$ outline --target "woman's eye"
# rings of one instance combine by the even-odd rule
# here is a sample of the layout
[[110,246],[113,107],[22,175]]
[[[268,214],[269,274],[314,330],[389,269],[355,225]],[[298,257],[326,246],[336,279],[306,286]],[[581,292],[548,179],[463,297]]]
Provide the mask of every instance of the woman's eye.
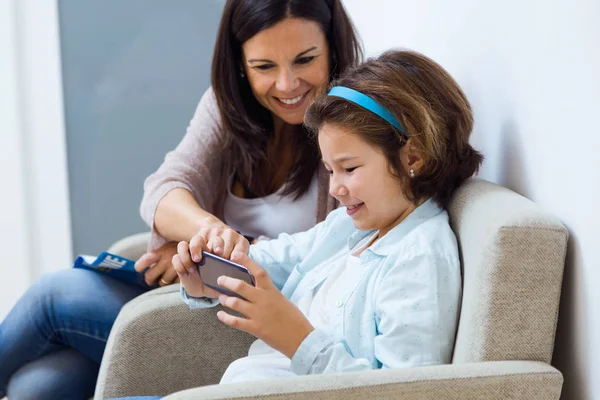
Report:
[[264,64],[262,65],[257,66],[253,67],[259,70],[263,70],[261,71],[267,70],[273,67],[272,66],[271,64]]
[[309,56],[307,57],[303,57],[296,60],[296,63],[299,64],[307,64],[311,62],[315,57],[316,56]]

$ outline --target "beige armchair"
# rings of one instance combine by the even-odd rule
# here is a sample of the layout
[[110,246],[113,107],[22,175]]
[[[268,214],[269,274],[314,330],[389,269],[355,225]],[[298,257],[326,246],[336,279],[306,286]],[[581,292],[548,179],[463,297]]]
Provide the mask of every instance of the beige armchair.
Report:
[[[166,399],[216,399],[233,398],[256,399],[363,399],[367,398],[436,399],[538,399],[542,400],[559,399],[563,380],[560,372],[549,365],[552,356],[568,233],[560,221],[544,212],[531,201],[507,189],[480,179],[471,179],[458,190],[449,209],[452,225],[459,239],[462,258],[464,294],[452,364],[414,368],[299,377],[244,384],[216,385],[229,363],[245,355],[253,337],[222,325],[216,318],[216,309],[190,310],[180,301],[177,286],[154,290],[131,301],[122,310],[111,333],[101,367],[95,399],[135,395],[169,395]],[[111,250],[134,258],[143,252],[146,236],[119,243]]]

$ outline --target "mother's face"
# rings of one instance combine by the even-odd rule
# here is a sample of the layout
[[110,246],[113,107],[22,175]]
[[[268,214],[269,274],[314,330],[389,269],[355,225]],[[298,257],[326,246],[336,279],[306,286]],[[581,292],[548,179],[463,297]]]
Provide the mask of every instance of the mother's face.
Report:
[[277,24],[256,34],[242,45],[244,69],[252,90],[257,100],[274,115],[274,118],[289,124],[302,124],[306,110],[315,97],[327,86],[330,69],[329,56],[329,47],[325,36],[317,23],[309,20],[294,18],[286,18]]

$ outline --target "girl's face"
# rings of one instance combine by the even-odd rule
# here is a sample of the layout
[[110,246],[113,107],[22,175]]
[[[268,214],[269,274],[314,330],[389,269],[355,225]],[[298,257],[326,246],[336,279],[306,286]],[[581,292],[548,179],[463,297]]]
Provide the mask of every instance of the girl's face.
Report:
[[[347,213],[352,217],[355,227],[361,230],[379,230],[379,238],[384,235],[414,210],[415,206],[406,199],[398,179],[392,175],[387,159],[380,150],[364,141],[361,137],[342,127],[325,123],[319,131],[318,138],[324,165],[330,173],[330,187],[329,192],[347,208]],[[400,151],[402,160],[404,160],[404,146]]]
[[276,125],[282,122],[290,124],[302,124],[306,110],[316,95],[327,87],[330,68],[328,43],[325,36],[317,23],[309,20],[294,18],[286,18],[277,24],[256,34],[242,45],[244,70],[254,95],[261,105],[270,110],[274,117]]

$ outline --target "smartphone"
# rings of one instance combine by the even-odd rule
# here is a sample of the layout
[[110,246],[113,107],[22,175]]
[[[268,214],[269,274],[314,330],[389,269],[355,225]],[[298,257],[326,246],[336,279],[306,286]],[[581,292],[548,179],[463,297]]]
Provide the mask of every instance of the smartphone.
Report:
[[196,264],[200,278],[206,286],[229,296],[233,296],[244,299],[243,297],[234,292],[222,287],[217,284],[217,279],[221,276],[227,276],[244,281],[250,285],[255,286],[255,279],[247,269],[246,267],[231,261],[207,252],[202,251],[202,260]]

